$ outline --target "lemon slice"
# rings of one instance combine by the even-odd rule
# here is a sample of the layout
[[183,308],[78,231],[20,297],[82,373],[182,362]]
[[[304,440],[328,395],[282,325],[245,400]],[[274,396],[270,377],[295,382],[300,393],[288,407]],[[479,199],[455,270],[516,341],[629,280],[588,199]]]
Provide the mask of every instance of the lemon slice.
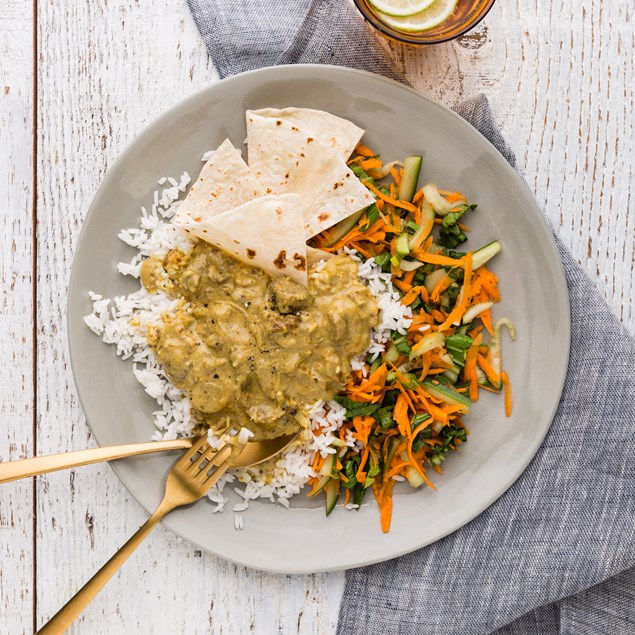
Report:
[[454,12],[459,0],[435,0],[428,8],[413,15],[402,17],[397,17],[386,14],[382,12],[378,13],[381,20],[387,25],[404,32],[420,32],[429,30],[439,25],[450,17]]
[[397,17],[408,17],[419,13],[430,7],[436,0],[369,0],[371,5],[379,12],[385,15]]

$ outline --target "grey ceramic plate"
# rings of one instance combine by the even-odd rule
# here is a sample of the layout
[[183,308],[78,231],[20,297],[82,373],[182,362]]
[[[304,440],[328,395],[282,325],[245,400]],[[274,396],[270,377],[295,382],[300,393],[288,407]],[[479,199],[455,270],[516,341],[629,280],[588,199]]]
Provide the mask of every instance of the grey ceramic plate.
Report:
[[[129,363],[123,362],[82,323],[82,316],[90,311],[89,289],[109,297],[132,291],[137,284],[117,274],[115,263],[132,258],[133,252],[115,237],[121,228],[136,225],[140,206],[149,204],[158,179],[163,175],[198,174],[201,155],[228,137],[239,147],[245,138],[244,111],[249,108],[295,106],[322,109],[347,118],[366,129],[365,142],[390,160],[425,151],[422,181],[460,190],[480,205],[471,219],[470,246],[477,248],[497,237],[505,248],[492,267],[500,277],[503,300],[494,314],[515,320],[519,338],[514,345],[504,341],[504,362],[514,386],[514,414],[505,420],[501,398],[486,394],[469,415],[470,441],[444,463],[444,476],[432,474],[438,489],[397,494],[390,534],[382,534],[375,502],[371,501],[357,512],[339,508],[327,519],[322,508],[311,508],[302,495],[292,510],[257,501],[244,514],[245,530],[235,531],[232,511],[212,515],[207,501],[171,514],[164,524],[193,543],[224,558],[256,568],[295,573],[351,568],[394,557],[434,542],[473,519],[511,486],[534,456],[549,427],[561,393],[568,361],[569,319],[566,284],[554,241],[532,196],[503,158],[481,135],[450,110],[397,83],[367,73],[329,66],[288,66],[260,70],[226,79],[177,105],[144,130],[109,170],[89,210],[76,252],[71,281],[68,311],[71,358],[79,395],[91,429],[101,445],[148,440],[151,435],[153,403],[133,377]],[[128,490],[150,512],[161,499],[165,475],[175,457],[157,456],[122,461],[111,465]]]

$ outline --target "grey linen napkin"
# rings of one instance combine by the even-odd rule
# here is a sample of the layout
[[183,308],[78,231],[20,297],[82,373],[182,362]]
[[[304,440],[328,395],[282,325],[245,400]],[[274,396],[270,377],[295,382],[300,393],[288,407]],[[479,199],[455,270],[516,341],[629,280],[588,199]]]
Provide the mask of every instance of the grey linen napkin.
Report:
[[[591,282],[556,236],[570,295],[572,339],[568,373],[562,398],[549,433],[534,460],[510,490],[471,523],[429,547],[385,563],[348,571],[337,631],[343,635],[355,634],[530,635],[630,635],[635,633],[635,344]],[[371,34],[348,0],[188,0],[191,11],[221,77],[262,66],[303,62],[326,63],[357,67],[404,81],[403,75]],[[496,126],[486,97],[480,96],[459,104],[455,110],[489,139],[515,168],[515,157]]]

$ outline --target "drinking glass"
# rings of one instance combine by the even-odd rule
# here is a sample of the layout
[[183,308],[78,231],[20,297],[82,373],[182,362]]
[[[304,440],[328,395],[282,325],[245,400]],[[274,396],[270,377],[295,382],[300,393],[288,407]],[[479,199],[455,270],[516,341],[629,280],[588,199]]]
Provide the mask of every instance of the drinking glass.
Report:
[[384,23],[381,18],[368,0],[354,0],[358,9],[366,20],[382,35],[392,40],[416,46],[442,43],[456,38],[464,34],[478,24],[486,16],[496,0],[460,0],[453,14],[441,24],[429,30],[418,32],[407,32],[398,30]]

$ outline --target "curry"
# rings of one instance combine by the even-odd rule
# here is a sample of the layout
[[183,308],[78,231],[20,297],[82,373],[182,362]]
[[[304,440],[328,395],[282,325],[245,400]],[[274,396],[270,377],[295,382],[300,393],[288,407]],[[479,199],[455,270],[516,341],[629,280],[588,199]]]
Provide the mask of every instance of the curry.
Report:
[[140,279],[150,294],[160,290],[183,301],[175,312],[164,317],[164,324],[148,332],[148,339],[170,380],[189,395],[194,417],[220,434],[232,428],[246,427],[253,432],[255,441],[296,432],[308,406],[321,399],[328,400],[341,390],[349,375],[351,359],[369,348],[370,328],[378,322],[378,309],[375,299],[358,277],[356,261],[345,255],[334,256],[319,270],[314,268],[309,274],[308,287],[304,287],[287,277],[272,279],[263,271],[249,266],[202,240],[188,253],[173,249],[163,258],[153,257],[143,262]]

